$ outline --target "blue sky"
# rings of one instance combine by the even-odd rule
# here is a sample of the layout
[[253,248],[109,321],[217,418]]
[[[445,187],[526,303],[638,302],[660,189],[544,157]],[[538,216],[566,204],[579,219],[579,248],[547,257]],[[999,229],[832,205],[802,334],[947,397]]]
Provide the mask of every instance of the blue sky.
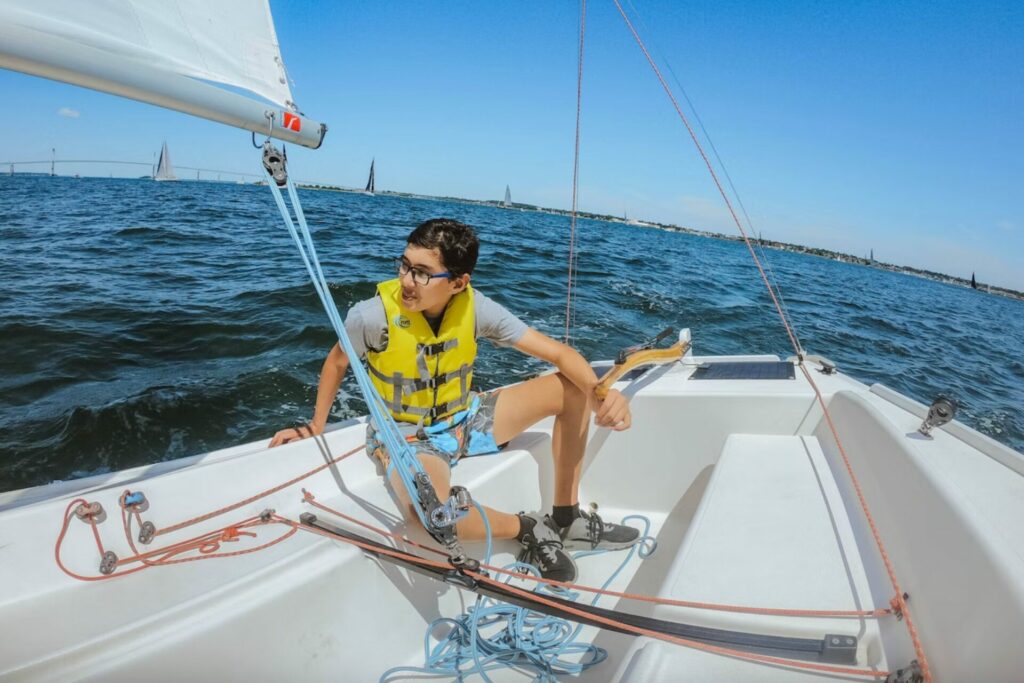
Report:
[[[697,108],[756,226],[765,237],[863,254],[872,249],[880,260],[928,268],[1024,290],[1024,45],[1024,4],[943,2],[709,2],[632,0],[643,21],[642,32],[657,55],[668,61]],[[578,4],[574,2],[321,3],[271,0],[295,99],[306,113],[331,127],[323,150],[290,152],[295,177],[352,186],[363,184],[371,158],[376,158],[378,188],[500,200],[508,183],[516,201],[567,208],[570,202],[575,101]],[[727,232],[733,228],[696,151],[610,0],[590,0],[585,63],[580,208]],[[258,161],[246,134],[130,101],[9,72],[0,72],[0,88],[8,105],[0,110],[0,160],[45,159],[56,146],[59,158],[107,158],[150,161],[165,138],[180,165],[253,171]],[[77,171],[137,175],[135,169],[113,168]]]

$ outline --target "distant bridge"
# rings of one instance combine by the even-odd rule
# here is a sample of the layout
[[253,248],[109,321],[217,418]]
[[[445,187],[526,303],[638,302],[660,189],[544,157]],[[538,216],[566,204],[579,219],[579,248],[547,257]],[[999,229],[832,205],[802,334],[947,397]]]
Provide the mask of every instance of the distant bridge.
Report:
[[[156,165],[150,162],[125,161],[119,160],[71,159],[51,159],[49,160],[17,161],[8,161],[0,162],[0,169],[8,167],[12,175],[15,171],[15,167],[31,165],[51,165],[51,175],[54,175],[55,164],[95,164],[141,166],[151,169],[151,174]],[[258,179],[263,179],[262,174],[240,172],[231,170],[213,169],[175,165],[175,170],[182,170],[195,171],[198,179],[200,173],[234,176]]]

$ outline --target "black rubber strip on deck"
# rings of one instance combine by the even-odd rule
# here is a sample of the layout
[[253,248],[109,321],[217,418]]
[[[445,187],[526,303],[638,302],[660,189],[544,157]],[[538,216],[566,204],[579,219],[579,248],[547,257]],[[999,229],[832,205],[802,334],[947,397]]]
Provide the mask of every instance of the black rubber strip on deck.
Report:
[[[362,550],[382,561],[402,566],[419,573],[467,590],[515,605],[579,623],[635,636],[636,632],[608,625],[601,620],[589,618],[594,616],[677,637],[758,654],[765,654],[799,660],[846,664],[855,664],[857,638],[848,636],[832,636],[828,634],[819,639],[769,635],[705,627],[601,608],[584,603],[578,603],[550,595],[544,595],[545,599],[556,606],[536,602],[499,586],[473,581],[453,569],[447,571],[375,551],[392,548],[327,522],[310,513],[303,513],[300,517],[301,523],[342,538],[358,541],[366,545]],[[852,644],[842,648],[829,648],[828,640],[842,637]],[[561,609],[567,607],[589,615],[584,616]]]
[[788,362],[718,362],[702,364],[689,378],[693,380],[790,380],[795,379],[795,366]]

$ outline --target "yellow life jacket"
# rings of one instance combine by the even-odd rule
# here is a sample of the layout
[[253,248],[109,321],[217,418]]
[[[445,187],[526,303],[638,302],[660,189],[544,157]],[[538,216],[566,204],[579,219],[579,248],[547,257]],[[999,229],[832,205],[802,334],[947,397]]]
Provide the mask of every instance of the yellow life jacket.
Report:
[[401,303],[401,281],[394,279],[379,284],[376,291],[383,301],[388,327],[387,347],[383,352],[367,351],[371,380],[396,420],[428,425],[468,407],[473,367],[476,355],[474,294],[470,286],[453,297],[445,311],[437,335],[421,312],[410,312]]

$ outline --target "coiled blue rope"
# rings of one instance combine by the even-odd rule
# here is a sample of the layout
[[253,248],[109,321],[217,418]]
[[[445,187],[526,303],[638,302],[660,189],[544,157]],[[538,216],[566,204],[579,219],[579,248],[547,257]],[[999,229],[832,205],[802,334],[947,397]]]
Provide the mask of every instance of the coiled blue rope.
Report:
[[[440,618],[429,623],[424,638],[424,667],[394,667],[381,674],[380,683],[393,680],[401,674],[426,675],[464,681],[475,675],[487,683],[493,683],[487,672],[509,668],[533,674],[535,683],[555,683],[561,675],[576,675],[605,661],[608,655],[604,649],[589,643],[576,642],[583,625],[573,626],[568,620],[543,614],[531,609],[506,604],[479,595],[473,606],[457,618]],[[650,536],[650,519],[640,515],[629,515],[622,521],[639,520],[643,526],[641,537],[624,556],[622,561],[600,587],[606,590],[634,557],[647,558],[656,548],[656,540]],[[534,592],[575,601],[580,593],[542,583]],[[516,572],[540,575],[538,570],[531,565],[515,562],[503,568]],[[490,563],[491,533],[486,514],[477,506],[484,520],[487,537],[486,565]],[[431,645],[432,635],[442,627],[448,627],[448,633],[435,644]],[[606,553],[607,549],[574,553],[574,559]],[[597,593],[590,604],[595,605],[602,596]],[[504,583],[509,583],[513,577],[507,577]]]

